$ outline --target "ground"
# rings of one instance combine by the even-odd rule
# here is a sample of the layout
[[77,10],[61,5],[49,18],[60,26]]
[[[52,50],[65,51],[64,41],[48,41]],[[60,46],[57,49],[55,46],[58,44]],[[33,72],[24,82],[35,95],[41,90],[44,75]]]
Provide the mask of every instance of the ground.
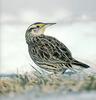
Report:
[[59,75],[40,73],[38,71],[34,71],[34,72],[22,74],[17,74],[12,77],[12,76],[5,77],[1,77],[0,80],[0,100],[10,100],[14,98],[14,100],[33,100],[54,100],[58,99],[63,100],[63,99],[68,100],[74,100],[74,99],[78,100],[82,99],[83,100],[87,99],[88,100],[96,100],[96,75],[89,75],[83,72],[82,73],[80,72],[77,73],[67,72],[63,75]]

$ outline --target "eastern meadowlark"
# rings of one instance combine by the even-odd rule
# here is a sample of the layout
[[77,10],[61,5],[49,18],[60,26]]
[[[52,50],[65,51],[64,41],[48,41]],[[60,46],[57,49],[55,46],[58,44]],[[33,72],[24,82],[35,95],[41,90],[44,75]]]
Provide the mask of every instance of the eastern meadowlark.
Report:
[[41,68],[46,69],[44,70],[50,71],[55,73],[59,72],[64,73],[66,70],[71,68],[72,70],[72,65],[77,65],[82,67],[83,68],[89,68],[89,66],[88,65],[78,61],[73,58],[71,53],[69,49],[61,42],[55,38],[50,36],[44,35],[44,32],[47,27],[53,25],[57,23],[46,23],[38,22],[36,23],[35,23],[29,26],[27,30],[25,35],[26,41],[27,45],[28,43],[28,48],[29,54],[31,58],[34,62],[35,64]]

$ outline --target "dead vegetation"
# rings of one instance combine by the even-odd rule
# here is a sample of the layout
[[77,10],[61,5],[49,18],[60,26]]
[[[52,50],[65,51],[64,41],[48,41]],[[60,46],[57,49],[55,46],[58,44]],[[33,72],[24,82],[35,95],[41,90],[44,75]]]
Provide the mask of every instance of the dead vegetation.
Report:
[[96,90],[96,76],[89,76],[87,75],[81,79],[79,76],[77,80],[76,77],[77,76],[79,75],[74,74],[76,75],[64,75],[60,76],[62,75],[57,76],[53,75],[47,75],[41,74],[36,71],[34,72],[32,72],[29,76],[27,73],[22,75],[20,74],[16,75],[16,77],[12,78],[6,77],[8,78],[1,78],[0,81],[0,95],[5,95],[11,93],[22,93],[27,91],[31,91],[35,88],[38,88],[39,91],[43,93],[60,92],[74,92],[89,91]]

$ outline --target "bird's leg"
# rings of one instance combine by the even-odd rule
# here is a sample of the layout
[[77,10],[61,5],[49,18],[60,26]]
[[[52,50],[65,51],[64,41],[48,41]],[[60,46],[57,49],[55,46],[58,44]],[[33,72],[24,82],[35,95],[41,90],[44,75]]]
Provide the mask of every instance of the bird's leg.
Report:
[[67,69],[65,67],[62,72],[63,75]]

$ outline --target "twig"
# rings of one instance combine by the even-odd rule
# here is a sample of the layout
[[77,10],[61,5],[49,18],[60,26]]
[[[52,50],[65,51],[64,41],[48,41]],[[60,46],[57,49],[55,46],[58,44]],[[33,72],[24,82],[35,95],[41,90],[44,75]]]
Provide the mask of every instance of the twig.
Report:
[[41,74],[40,71],[39,71],[33,66],[29,63],[31,67],[32,67],[38,72],[40,73],[38,74]]

